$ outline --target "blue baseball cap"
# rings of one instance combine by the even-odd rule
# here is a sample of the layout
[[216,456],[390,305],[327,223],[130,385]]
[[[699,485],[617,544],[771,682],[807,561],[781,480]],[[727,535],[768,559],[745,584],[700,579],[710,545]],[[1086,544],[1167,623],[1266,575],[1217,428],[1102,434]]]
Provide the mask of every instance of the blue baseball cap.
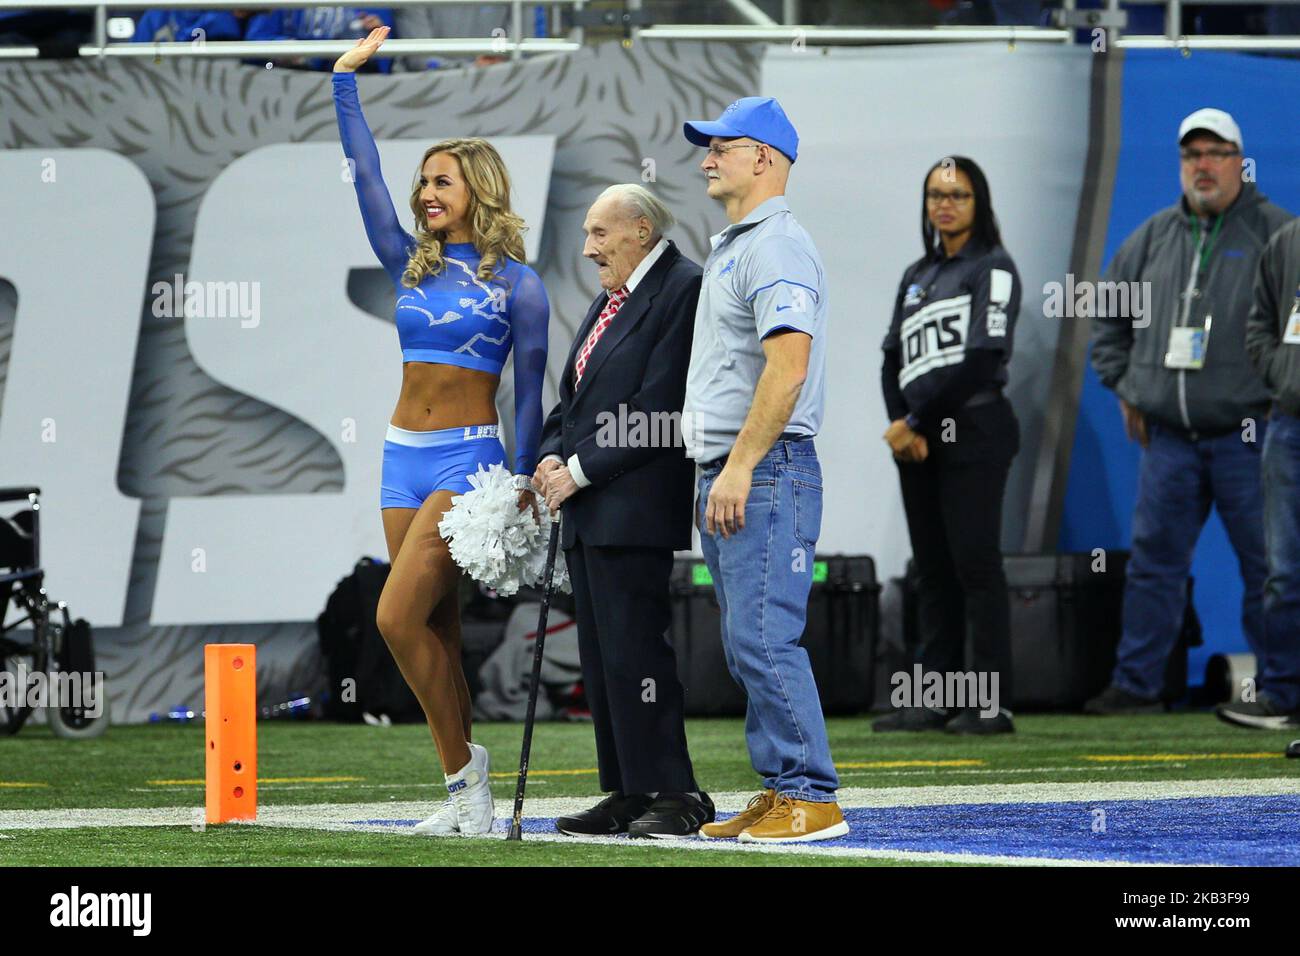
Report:
[[793,163],[796,159],[798,144],[798,134],[776,99],[769,97],[744,97],[730,104],[716,121],[686,121],[683,127],[685,138],[694,145],[708,147],[712,137],[729,138],[748,137],[778,149]]

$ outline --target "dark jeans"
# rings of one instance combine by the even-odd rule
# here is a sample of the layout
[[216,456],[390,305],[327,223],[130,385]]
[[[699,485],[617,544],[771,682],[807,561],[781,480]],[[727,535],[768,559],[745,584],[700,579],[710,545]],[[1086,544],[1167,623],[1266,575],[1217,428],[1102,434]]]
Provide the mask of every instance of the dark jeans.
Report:
[[1300,419],[1274,409],[1262,453],[1262,465],[1267,576],[1263,596],[1263,652],[1259,659],[1257,685],[1287,711],[1300,711]]
[[671,549],[632,547],[591,547],[579,540],[564,553],[572,581],[584,687],[593,718],[601,790],[629,793],[690,792],[698,790],[687,748],[684,721],[684,692],[677,673],[675,653],[666,638],[671,616],[669,584],[673,560]]
[[[923,463],[898,463],[898,467],[917,577],[920,662],[925,671],[951,672],[969,670],[999,675],[999,697],[1005,707],[1012,699],[1009,601],[1000,548],[1002,506],[1009,466],[1019,447],[1019,427],[1010,403],[1004,398],[993,403],[960,410],[954,417],[949,441],[945,443],[943,426],[926,435],[930,454]],[[970,667],[964,666],[966,638],[972,640]]]
[[1242,625],[1248,643],[1257,660],[1262,660],[1262,594],[1265,575],[1263,501],[1261,490],[1261,449],[1269,429],[1267,420],[1260,419],[1253,442],[1243,441],[1242,432],[1194,440],[1182,433],[1151,422],[1148,447],[1142,452],[1123,611],[1123,631],[1112,681],[1116,686],[1149,700],[1161,696],[1167,660],[1182,629],[1187,597],[1186,584],[1197,540],[1212,506],[1217,508],[1237,557],[1244,586]]

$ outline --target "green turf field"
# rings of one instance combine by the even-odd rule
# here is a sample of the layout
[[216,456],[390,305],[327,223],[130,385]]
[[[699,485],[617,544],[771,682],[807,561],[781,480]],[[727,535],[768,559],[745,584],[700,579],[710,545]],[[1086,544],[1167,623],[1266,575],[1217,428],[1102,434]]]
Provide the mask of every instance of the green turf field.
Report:
[[[941,734],[871,735],[866,717],[829,720],[831,744],[844,787],[868,788],[1300,777],[1300,762],[1282,757],[1286,744],[1300,732],[1254,732],[1228,727],[1203,712],[1152,717],[1108,718],[1020,715],[1015,736],[990,739],[956,738]],[[721,860],[711,853],[685,853],[651,845],[607,846],[420,839],[387,834],[231,825],[222,827],[172,826],[63,829],[0,829],[0,862],[12,865],[338,864],[343,865],[634,864],[659,865],[889,863],[885,860],[810,858],[747,853]],[[203,806],[203,727],[197,723],[112,727],[104,737],[87,743],[56,740],[42,727],[27,727],[17,737],[0,739],[0,812],[99,808],[197,808]],[[439,799],[431,740],[422,724],[383,728],[310,722],[274,721],[259,724],[259,794],[261,807],[427,800]],[[545,724],[535,733],[529,798],[583,797],[599,793],[591,728],[583,724]],[[756,790],[739,720],[694,720],[687,725],[691,751],[700,784],[713,793]],[[476,729],[476,739],[491,750],[497,800],[512,798],[521,732],[519,724],[485,724]]]

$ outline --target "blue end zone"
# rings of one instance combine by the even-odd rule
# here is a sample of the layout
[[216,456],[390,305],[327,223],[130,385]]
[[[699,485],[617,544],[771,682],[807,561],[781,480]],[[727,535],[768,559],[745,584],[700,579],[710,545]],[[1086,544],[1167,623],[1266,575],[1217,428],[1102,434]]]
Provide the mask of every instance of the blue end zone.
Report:
[[[1299,865],[1300,857],[1300,796],[1228,797],[1057,803],[964,805],[850,810],[846,814],[853,831],[848,837],[827,844],[901,850],[1136,863],[1238,865]],[[1093,832],[1094,821],[1104,822],[1105,831]]]
[[[1050,859],[1188,865],[1300,866],[1300,795],[1048,803],[968,804],[917,807],[853,808],[844,811],[852,830],[849,836],[811,845],[815,847]],[[527,818],[523,827],[525,833],[555,833],[553,818]],[[411,828],[417,820],[374,819],[350,821],[355,825]]]

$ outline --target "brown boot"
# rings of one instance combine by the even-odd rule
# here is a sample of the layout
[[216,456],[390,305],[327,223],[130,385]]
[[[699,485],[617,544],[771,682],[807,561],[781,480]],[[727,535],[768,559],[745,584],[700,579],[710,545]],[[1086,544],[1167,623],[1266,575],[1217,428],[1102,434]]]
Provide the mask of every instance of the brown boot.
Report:
[[745,810],[724,821],[705,824],[698,831],[701,836],[709,838],[735,838],[747,827],[757,822],[766,815],[773,805],[776,796],[775,790],[769,789],[751,799]]
[[849,828],[837,803],[804,801],[787,796],[779,796],[775,801],[771,809],[758,821],[743,830],[738,837],[739,842],[762,843],[782,843],[809,842],[834,838],[847,835]]

